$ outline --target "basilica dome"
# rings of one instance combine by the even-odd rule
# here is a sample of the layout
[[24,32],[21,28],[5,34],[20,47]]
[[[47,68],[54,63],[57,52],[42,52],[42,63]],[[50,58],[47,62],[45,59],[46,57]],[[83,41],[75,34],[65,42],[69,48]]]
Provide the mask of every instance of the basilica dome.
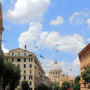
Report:
[[60,68],[60,64],[56,63],[58,62],[56,60],[50,69],[50,71],[57,70],[62,71],[61,66]]

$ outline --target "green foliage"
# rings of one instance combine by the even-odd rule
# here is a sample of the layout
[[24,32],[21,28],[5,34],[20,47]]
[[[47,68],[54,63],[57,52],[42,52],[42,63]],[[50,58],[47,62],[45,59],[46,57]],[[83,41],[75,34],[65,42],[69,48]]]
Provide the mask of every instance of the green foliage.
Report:
[[80,90],[80,84],[79,83],[75,83],[74,88],[73,86],[73,90]]
[[75,83],[79,83],[80,79],[80,76],[77,76],[75,79]]
[[1,53],[0,58],[0,81],[3,73],[4,67],[4,57]]
[[18,67],[14,66],[13,69],[14,71],[13,72],[12,81],[10,83],[10,89],[13,90],[19,85],[19,81],[21,77],[21,75],[20,71],[21,71],[19,67],[17,66]]
[[20,68],[14,65],[10,62],[6,62],[5,64],[5,68],[3,72],[3,85],[4,89],[7,85],[9,85],[11,90],[13,90],[19,85],[19,81],[21,76],[20,72]]
[[52,81],[51,85],[53,89],[54,87],[54,90],[61,90],[59,82],[53,83]]
[[21,86],[22,90],[29,90],[29,85],[27,81],[22,81]]
[[88,85],[88,89],[90,89],[90,85]]
[[81,73],[83,80],[85,80],[85,83],[88,83],[86,84],[90,83],[90,67],[86,67],[84,71]]
[[75,82],[74,85],[73,90],[80,90],[80,86],[79,82],[80,80],[80,76],[78,76],[75,78]]
[[10,85],[10,83],[12,79],[13,68],[12,64],[7,62],[6,64],[5,62],[5,70],[3,72],[3,85],[4,89],[9,83]]
[[70,83],[65,81],[65,82],[62,83],[62,90],[68,90],[70,87]]
[[52,90],[52,89],[48,87],[42,83],[40,84],[36,87],[36,90]]

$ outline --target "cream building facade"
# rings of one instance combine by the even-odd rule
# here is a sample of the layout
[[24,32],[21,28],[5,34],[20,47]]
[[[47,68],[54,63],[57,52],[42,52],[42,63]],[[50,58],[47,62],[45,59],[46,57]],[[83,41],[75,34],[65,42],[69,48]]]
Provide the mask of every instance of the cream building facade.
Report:
[[46,78],[45,73],[41,65],[41,64],[34,53],[30,53],[29,51],[19,48],[11,50],[10,49],[9,54],[8,52],[5,56],[5,60],[11,62],[16,65],[20,67],[21,71],[21,78],[20,83],[24,80],[28,81],[30,88],[30,90],[35,90],[36,86],[40,84],[41,83],[45,83],[46,85]]

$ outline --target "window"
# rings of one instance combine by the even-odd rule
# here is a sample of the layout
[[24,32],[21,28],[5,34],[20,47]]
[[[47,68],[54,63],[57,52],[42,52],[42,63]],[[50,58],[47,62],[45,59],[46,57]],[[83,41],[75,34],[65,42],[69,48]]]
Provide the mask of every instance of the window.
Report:
[[37,69],[36,65],[35,68],[36,69]]
[[14,56],[14,53],[12,53],[12,56]]
[[26,68],[26,64],[24,64],[24,68]]
[[32,85],[32,82],[30,82],[30,85]]
[[32,90],[32,88],[29,89]]
[[20,56],[20,53],[18,53],[18,56]]
[[32,64],[30,64],[30,68],[32,68]]
[[24,57],[24,62],[26,62],[26,59]]
[[32,75],[30,75],[29,78],[29,80],[32,80]]
[[29,54],[29,56],[32,56],[32,54]]
[[26,80],[26,76],[24,76],[24,80]]
[[12,58],[12,63],[14,60],[14,58]]
[[33,62],[33,58],[31,58],[30,57],[29,62]]
[[24,75],[26,72],[26,70],[24,70]]
[[32,74],[32,70],[30,70],[30,74]]
[[33,58],[31,58],[31,62],[33,62]]
[[24,53],[24,56],[26,56],[26,53]]
[[18,57],[17,62],[20,62],[22,60],[19,58]]

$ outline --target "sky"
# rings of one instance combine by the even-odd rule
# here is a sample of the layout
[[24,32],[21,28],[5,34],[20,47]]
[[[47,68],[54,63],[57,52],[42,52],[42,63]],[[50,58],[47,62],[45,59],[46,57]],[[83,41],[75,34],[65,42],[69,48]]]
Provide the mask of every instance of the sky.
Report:
[[[3,21],[4,29],[5,29],[3,33],[3,50],[4,52],[8,52],[8,50],[14,49],[19,47],[24,49],[24,46],[27,45],[27,50],[36,54],[44,69],[47,75],[50,69],[54,62],[54,61],[58,61],[64,73],[73,76],[75,76],[80,74],[80,64],[78,56],[78,54],[90,41],[90,4],[89,6],[90,0],[1,0],[2,4],[3,14]],[[43,58],[41,57],[40,56],[40,55],[44,57]]]

